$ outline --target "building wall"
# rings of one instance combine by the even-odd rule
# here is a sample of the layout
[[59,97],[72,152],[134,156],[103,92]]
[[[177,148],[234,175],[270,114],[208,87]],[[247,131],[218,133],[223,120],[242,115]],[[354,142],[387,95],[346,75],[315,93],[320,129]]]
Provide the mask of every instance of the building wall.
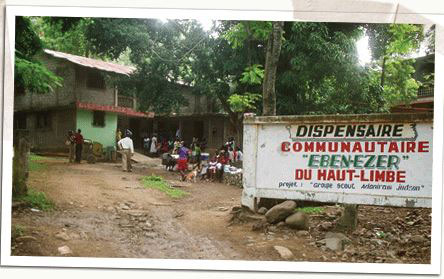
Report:
[[77,129],[82,129],[82,134],[85,139],[89,139],[93,141],[96,141],[102,144],[104,148],[111,146],[115,146],[115,140],[117,125],[117,114],[108,112],[105,112],[105,126],[103,127],[93,126],[93,111],[83,110],[77,110],[76,123]]
[[115,95],[114,88],[108,85],[103,89],[98,89],[92,88],[87,86],[87,77],[93,75],[98,74],[103,77],[107,76],[105,72],[92,69],[84,67],[77,66],[75,71],[76,75],[76,87],[75,91],[76,95],[76,100],[81,102],[98,104],[105,105],[116,105],[116,100]]
[[75,70],[73,64],[59,59],[51,59],[46,56],[42,56],[39,60],[48,67],[48,69],[57,75],[63,78],[63,86],[55,89],[54,91],[43,94],[28,92],[18,95],[16,94],[14,98],[14,111],[29,110],[42,110],[53,107],[64,106],[74,103],[75,99],[74,94],[75,82]]
[[[31,112],[23,114],[23,116],[26,120],[26,128],[24,129],[30,141],[32,150],[37,151],[45,151],[64,152],[68,150],[65,144],[66,137],[69,130],[75,130],[75,111],[73,108],[68,110],[52,110],[37,112]],[[46,127],[38,127],[37,123],[38,119],[43,114],[47,114],[49,118],[49,125]]]
[[106,85],[104,89],[89,88],[87,85],[87,77],[98,73],[103,76],[107,76],[107,72],[80,66],[64,60],[55,58],[46,54],[38,57],[38,60],[48,67],[47,68],[57,75],[63,78],[62,87],[56,88],[53,92],[49,92],[45,94],[41,94],[26,92],[21,95],[16,95],[14,99],[14,111],[33,110],[42,110],[50,108],[72,105],[76,101],[106,105],[116,105],[116,98],[114,88]]
[[193,94],[191,88],[187,86],[180,86],[179,90],[183,91],[182,92],[182,96],[188,101],[188,106],[182,106],[179,111],[179,114],[184,114],[188,115],[195,114],[203,114],[216,112],[214,110],[214,102],[212,98],[207,96],[201,96]]

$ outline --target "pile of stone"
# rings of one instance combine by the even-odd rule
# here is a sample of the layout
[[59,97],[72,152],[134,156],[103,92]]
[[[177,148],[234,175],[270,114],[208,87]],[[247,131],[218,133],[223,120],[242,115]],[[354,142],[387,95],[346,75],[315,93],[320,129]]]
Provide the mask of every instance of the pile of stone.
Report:
[[270,224],[276,224],[279,226],[283,226],[285,225],[291,228],[298,230],[308,230],[309,226],[309,219],[307,215],[303,212],[299,211],[295,211],[296,206],[296,202],[289,200],[274,206],[268,210],[264,207],[260,208],[257,212],[261,214],[265,214],[265,220]]
[[230,185],[236,186],[241,188],[243,187],[242,180],[242,173],[236,173],[224,172],[223,177],[223,183]]

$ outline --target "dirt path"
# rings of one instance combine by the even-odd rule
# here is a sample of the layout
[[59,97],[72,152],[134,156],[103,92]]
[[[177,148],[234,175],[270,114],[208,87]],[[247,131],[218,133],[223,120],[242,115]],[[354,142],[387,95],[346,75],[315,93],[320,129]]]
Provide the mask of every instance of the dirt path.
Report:
[[[59,256],[58,247],[66,245],[73,251],[68,256],[197,259],[280,260],[280,255],[273,249],[275,245],[285,246],[294,253],[293,260],[314,261],[389,262],[426,263],[430,262],[430,210],[420,209],[416,210],[367,207],[360,209],[360,228],[349,236],[351,243],[345,251],[337,252],[326,250],[322,243],[325,233],[324,227],[341,213],[338,206],[325,206],[323,214],[312,214],[310,230],[300,232],[284,227],[271,226],[262,231],[252,231],[253,221],[230,225],[231,209],[240,204],[241,188],[219,183],[185,183],[181,189],[189,193],[184,198],[174,199],[157,190],[143,187],[140,180],[143,176],[153,174],[162,176],[173,184],[180,184],[177,174],[165,171],[161,166],[155,167],[137,163],[132,173],[121,172],[120,164],[99,163],[95,164],[68,164],[64,160],[51,158],[44,161],[46,168],[30,173],[29,186],[43,192],[55,203],[56,209],[49,212],[35,212],[26,207],[13,211],[13,229],[23,228],[22,237],[13,238],[13,255],[28,255]],[[391,231],[392,240],[374,238],[377,230]],[[420,233],[424,236],[423,243],[414,243],[402,235],[414,236]],[[400,224],[394,229],[388,227],[394,220]],[[403,220],[411,220],[416,225],[407,226]]]

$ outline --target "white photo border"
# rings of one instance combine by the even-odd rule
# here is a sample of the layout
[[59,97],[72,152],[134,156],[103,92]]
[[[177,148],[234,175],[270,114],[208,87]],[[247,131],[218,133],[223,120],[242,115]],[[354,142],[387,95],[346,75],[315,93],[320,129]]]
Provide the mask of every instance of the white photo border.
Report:
[[[15,16],[37,16],[98,17],[127,18],[161,18],[234,20],[232,19],[295,21],[396,23],[436,24],[435,77],[444,76],[444,15],[434,14],[426,9],[424,13],[417,13],[399,4],[386,5],[385,9],[375,4],[375,9],[368,9],[365,3],[381,4],[374,1],[355,1],[361,3],[361,7],[354,5],[350,12],[347,8],[330,11],[312,8],[305,12],[302,6],[299,10],[266,10],[207,9],[167,8],[117,8],[14,6],[7,6],[6,11],[4,87],[3,104],[2,179],[1,253],[0,264],[4,266],[80,267],[161,269],[196,270],[268,271],[330,272],[349,273],[419,274],[439,274],[441,259],[441,241],[443,162],[443,113],[444,103],[443,95],[436,92],[444,92],[444,79],[437,78],[435,82],[433,152],[432,227],[431,264],[384,264],[362,263],[330,263],[308,262],[208,260],[150,259],[59,257],[11,256],[11,216],[12,176],[13,92]],[[319,4],[321,0],[301,1]]]

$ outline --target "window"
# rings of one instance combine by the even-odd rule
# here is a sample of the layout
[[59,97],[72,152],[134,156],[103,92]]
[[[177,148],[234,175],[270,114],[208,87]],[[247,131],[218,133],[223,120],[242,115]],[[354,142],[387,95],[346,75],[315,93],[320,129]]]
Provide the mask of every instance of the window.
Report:
[[36,128],[41,129],[51,128],[51,114],[48,112],[41,112],[36,115]]
[[96,72],[89,72],[88,71],[86,84],[88,88],[95,89],[105,89],[105,81],[103,77],[100,73]]
[[105,127],[105,112],[101,111],[93,111],[93,126]]

